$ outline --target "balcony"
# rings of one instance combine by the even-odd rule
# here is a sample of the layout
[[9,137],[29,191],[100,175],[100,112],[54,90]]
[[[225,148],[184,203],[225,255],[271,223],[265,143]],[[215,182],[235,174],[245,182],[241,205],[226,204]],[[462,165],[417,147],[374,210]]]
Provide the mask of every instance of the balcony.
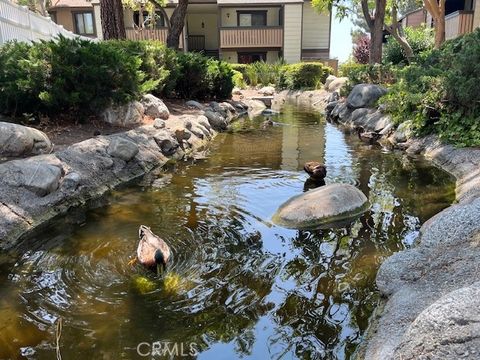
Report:
[[445,16],[445,36],[446,40],[452,39],[464,34],[472,32],[473,28],[473,19],[474,11],[464,11],[460,10],[452,13]]
[[[138,29],[126,28],[126,35],[127,39],[132,40],[154,40],[159,41],[166,44],[168,33],[168,28],[160,28],[154,29],[142,28],[144,29],[136,28]],[[181,34],[180,39],[180,43],[179,47],[183,49],[183,37]]]
[[283,27],[260,27],[256,28],[234,27],[228,28],[224,27],[220,29],[220,48],[283,48]]

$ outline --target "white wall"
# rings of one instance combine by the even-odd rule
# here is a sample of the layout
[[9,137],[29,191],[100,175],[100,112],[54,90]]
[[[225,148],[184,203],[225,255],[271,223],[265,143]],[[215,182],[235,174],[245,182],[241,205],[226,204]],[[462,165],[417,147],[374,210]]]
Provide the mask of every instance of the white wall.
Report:
[[[206,50],[214,50],[218,49],[219,39],[218,40],[217,18],[217,14],[207,14],[200,13],[196,14],[191,14],[187,15],[188,31],[189,35],[201,35],[205,36],[205,44]],[[202,21],[204,24],[204,28],[202,28]]]
[[330,24],[330,15],[328,14],[318,13],[312,6],[310,1],[308,1],[303,3],[303,16],[302,39],[302,49],[324,49],[329,48]]
[[302,18],[303,8],[302,4],[286,4],[285,7],[284,30],[284,52],[283,57],[287,63],[295,63],[300,61],[301,57],[301,47],[302,43],[301,39],[302,35]]

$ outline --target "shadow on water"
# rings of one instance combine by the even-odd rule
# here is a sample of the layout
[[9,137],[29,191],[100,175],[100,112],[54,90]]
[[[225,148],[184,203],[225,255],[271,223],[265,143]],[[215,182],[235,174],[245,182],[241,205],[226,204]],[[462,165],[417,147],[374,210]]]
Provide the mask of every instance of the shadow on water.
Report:
[[[158,171],[108,196],[103,206],[82,212],[72,222],[69,217],[60,219],[25,242],[16,253],[2,256],[0,264],[0,358],[21,358],[50,359],[55,356],[55,320],[62,318],[61,352],[64,358],[127,359],[142,358],[136,350],[138,343],[168,342],[195,346],[199,358],[216,359],[247,357],[259,359],[284,358],[349,359],[358,344],[377,300],[374,281],[377,270],[382,261],[391,254],[412,245],[423,222],[450,204],[454,198],[454,183],[451,177],[420,159],[414,159],[365,145],[328,124],[318,115],[288,107],[276,120],[283,125],[261,129],[262,118],[236,122],[233,133],[221,134],[211,145],[209,157],[195,163],[182,163],[167,171]],[[356,185],[368,196],[372,205],[371,210],[347,227],[310,231],[294,231],[275,226],[269,221],[276,208],[289,198],[319,185],[308,183],[302,164],[310,160],[324,161],[328,169],[326,183],[343,182]],[[169,270],[172,281],[160,280],[138,267],[132,268],[126,265],[135,252],[139,224],[148,225],[172,246],[175,261]],[[139,280],[146,279],[148,287],[142,287]]]

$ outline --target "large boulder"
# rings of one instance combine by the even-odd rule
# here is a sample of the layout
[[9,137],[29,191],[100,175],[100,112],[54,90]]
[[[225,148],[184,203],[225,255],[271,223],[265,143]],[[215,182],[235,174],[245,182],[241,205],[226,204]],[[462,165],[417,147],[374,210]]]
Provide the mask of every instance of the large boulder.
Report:
[[153,118],[159,118],[164,120],[169,119],[170,113],[167,107],[162,100],[150,94],[145,94],[142,98],[141,102],[144,107],[145,115],[149,116]]
[[43,154],[51,152],[53,148],[53,145],[46,134],[36,129],[11,123],[0,122],[0,156],[13,157]]
[[378,85],[370,84],[357,84],[352,90],[349,95],[347,99],[347,105],[353,109],[369,107],[373,106],[379,98],[387,93],[386,89]]
[[354,186],[347,184],[330,184],[294,197],[281,205],[273,217],[273,221],[277,224],[288,228],[303,229],[331,226],[338,223],[350,220],[360,215],[369,208],[368,200],[364,194]]
[[49,194],[58,189],[63,172],[61,168],[46,161],[38,160],[32,157],[32,160],[14,160],[0,165],[0,179],[4,182],[12,186],[25,188],[39,196],[44,196]]
[[205,106],[198,102],[193,100],[190,100],[188,101],[184,104],[188,107],[200,110],[204,110]]
[[467,359],[478,359],[480,355],[480,281],[469,286],[451,292],[444,296],[424,310],[409,327],[400,345],[395,352],[393,358],[398,359],[442,359],[446,360]]
[[103,113],[103,120],[106,122],[116,126],[130,126],[140,124],[143,120],[145,112],[144,106],[140,102],[136,101],[133,101],[124,105],[118,105],[112,106],[106,109]]
[[326,78],[325,83],[325,89],[328,89],[328,86],[336,79],[338,78],[334,75],[330,75]]
[[275,88],[271,86],[267,86],[263,87],[257,92],[265,96],[273,96],[275,93]]
[[219,113],[212,110],[207,109],[204,113],[204,115],[208,120],[208,121],[212,128],[216,130],[226,130],[228,126],[226,119]]
[[341,78],[336,78],[332,80],[332,81],[325,85],[326,90],[327,90],[330,92],[339,92],[345,86],[348,81],[348,78],[346,77],[339,77]]
[[112,156],[123,160],[127,162],[134,158],[138,154],[139,150],[138,146],[132,141],[118,136],[112,138],[109,145],[107,149],[107,153]]

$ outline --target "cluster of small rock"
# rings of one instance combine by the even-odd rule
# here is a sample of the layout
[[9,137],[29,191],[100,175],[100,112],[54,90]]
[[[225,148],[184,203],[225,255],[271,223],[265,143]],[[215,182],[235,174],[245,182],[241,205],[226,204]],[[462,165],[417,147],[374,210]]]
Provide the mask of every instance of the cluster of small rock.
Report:
[[152,125],[140,126],[132,130],[108,136],[98,136],[72,145],[60,151],[53,153],[53,144],[43,132],[16,124],[0,122],[0,156],[7,158],[13,156],[26,158],[7,161],[0,164],[0,248],[7,249],[13,246],[21,235],[40,224],[73,207],[84,204],[88,200],[96,198],[118,185],[143,175],[153,169],[163,165],[170,159],[180,159],[186,156],[192,156],[203,147],[205,143],[214,137],[217,130],[223,130],[241,111],[245,111],[248,107],[241,103],[211,103],[204,111],[204,115],[184,115],[170,120],[168,110],[161,100],[147,94],[140,102],[135,102],[105,111],[103,119],[113,124],[131,125],[142,121],[144,114],[155,119]]

